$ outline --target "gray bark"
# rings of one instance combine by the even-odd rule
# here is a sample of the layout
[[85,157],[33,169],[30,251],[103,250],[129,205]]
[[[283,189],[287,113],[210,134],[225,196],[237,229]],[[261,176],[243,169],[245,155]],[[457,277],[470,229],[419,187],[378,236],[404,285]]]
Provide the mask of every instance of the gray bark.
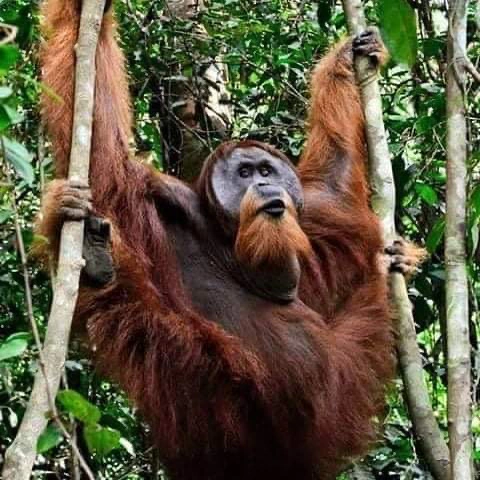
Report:
[[[422,359],[416,340],[416,333],[412,310],[404,277],[398,273],[391,273],[390,278],[390,287],[396,323],[397,337],[397,350],[409,411],[418,445],[434,477],[438,480],[449,480],[449,452],[432,410],[423,372]],[[396,238],[394,215],[395,211],[395,187],[383,118],[381,98],[378,83],[373,75],[369,60],[365,58],[357,58],[356,63],[357,80],[360,84],[366,124],[366,133],[369,155],[369,172],[372,195],[372,207],[379,217],[383,228],[384,241],[387,246]],[[342,0],[351,34],[358,35],[367,27],[361,0]]]
[[445,244],[447,341],[448,349],[448,411],[452,480],[470,480],[474,478],[472,456],[471,422],[472,418],[471,381],[471,351],[469,335],[468,287],[466,264],[465,230],[466,220],[467,162],[467,126],[465,114],[465,62],[467,18],[466,14],[467,0],[451,0],[449,5],[449,30],[447,48],[447,183]]
[[[165,108],[162,130],[166,147],[166,161],[169,172],[189,181],[194,180],[200,171],[204,160],[213,149],[217,140],[226,138],[232,122],[230,96],[227,88],[228,78],[227,66],[222,61],[222,52],[218,51],[214,57],[196,52],[191,54],[193,77],[184,76],[184,65],[178,64],[171,66],[172,74],[162,80],[163,101]],[[197,17],[205,8],[204,2],[197,0],[170,0],[165,3],[165,15],[173,19],[189,20],[195,24],[190,36],[180,34],[176,40],[186,52],[192,51],[192,42],[197,41],[208,41],[208,32]]]
[[[7,480],[29,480],[36,456],[36,447],[38,439],[46,426],[59,385],[67,353],[71,324],[78,295],[80,273],[84,263],[82,257],[83,233],[83,222],[69,222],[64,223],[62,230],[57,275],[52,306],[42,354],[45,364],[37,372],[29,402],[15,439],[6,452],[2,479]],[[78,43],[76,49],[76,69],[74,118],[70,162],[69,179],[88,184],[95,80],[95,57],[97,41],[102,21],[105,0],[83,0],[83,4]]]

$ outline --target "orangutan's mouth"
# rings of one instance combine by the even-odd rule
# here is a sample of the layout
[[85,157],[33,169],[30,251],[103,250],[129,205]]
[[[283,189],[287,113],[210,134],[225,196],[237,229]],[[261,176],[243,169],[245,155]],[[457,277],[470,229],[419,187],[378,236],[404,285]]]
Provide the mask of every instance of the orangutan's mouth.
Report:
[[284,212],[286,208],[286,206],[283,200],[278,198],[269,201],[265,203],[261,209],[262,212],[264,212],[273,217],[280,217]]

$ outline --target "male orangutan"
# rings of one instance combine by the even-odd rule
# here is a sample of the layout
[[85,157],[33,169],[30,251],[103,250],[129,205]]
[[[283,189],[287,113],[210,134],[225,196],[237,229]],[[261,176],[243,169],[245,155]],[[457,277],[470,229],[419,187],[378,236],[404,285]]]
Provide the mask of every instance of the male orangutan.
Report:
[[[368,56],[375,65],[382,58],[382,47],[372,31],[341,44],[324,58],[313,73],[308,139],[298,168],[271,146],[249,140],[222,144],[209,158],[193,187],[130,159],[131,116],[123,57],[115,41],[111,11],[105,15],[97,56],[97,75],[90,190],[66,181],[71,134],[75,47],[81,0],[49,0],[44,7],[48,39],[42,55],[43,80],[63,101],[44,97],[43,116],[53,143],[58,178],[45,195],[39,233],[49,238],[50,254],[55,255],[60,227],[64,219],[86,219],[85,266],[76,319],[84,322],[100,368],[123,387],[148,421],[165,467],[173,480],[329,480],[354,457],[364,453],[376,437],[376,415],[382,412],[384,387],[393,370],[392,329],[388,308],[382,244],[378,221],[369,209],[365,167],[364,125],[352,68],[353,54]],[[389,249],[394,267],[404,270],[413,264],[400,241]]]

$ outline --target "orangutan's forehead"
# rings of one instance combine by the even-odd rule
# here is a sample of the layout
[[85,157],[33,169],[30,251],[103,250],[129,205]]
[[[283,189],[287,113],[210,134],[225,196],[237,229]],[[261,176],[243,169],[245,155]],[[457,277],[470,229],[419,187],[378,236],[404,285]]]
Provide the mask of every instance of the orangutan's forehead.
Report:
[[247,160],[253,161],[263,159],[267,160],[271,160],[283,162],[283,160],[278,157],[273,155],[265,150],[258,147],[249,147],[243,148],[239,147],[241,148],[236,148],[223,160],[227,161],[240,162]]

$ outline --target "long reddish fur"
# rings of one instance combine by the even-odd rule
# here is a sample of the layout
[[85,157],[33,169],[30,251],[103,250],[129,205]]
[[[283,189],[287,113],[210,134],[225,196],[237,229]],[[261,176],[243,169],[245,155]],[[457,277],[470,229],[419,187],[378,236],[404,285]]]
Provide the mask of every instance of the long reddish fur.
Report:
[[281,264],[287,258],[296,255],[300,258],[306,258],[311,252],[309,240],[299,225],[296,211],[291,199],[284,193],[283,198],[287,208],[281,219],[277,220],[265,219],[264,215],[259,215],[258,211],[261,206],[256,196],[248,190],[241,202],[239,226],[235,242],[235,253],[241,263],[255,267]]
[[[382,248],[378,222],[369,210],[364,168],[363,120],[346,46],[332,52],[316,67],[312,79],[312,101],[309,136],[299,170],[306,197],[305,208],[299,220],[314,253],[302,260],[301,300],[281,309],[274,306],[258,313],[259,326],[280,334],[285,325],[299,322],[316,343],[315,362],[304,366],[301,358],[283,358],[281,345],[259,354],[248,347],[243,341],[195,312],[182,285],[175,255],[151,195],[150,186],[162,179],[156,173],[129,159],[129,140],[131,136],[131,114],[123,57],[115,41],[112,16],[105,16],[97,56],[97,73],[91,175],[90,180],[96,212],[111,220],[113,228],[113,254],[116,265],[116,281],[101,290],[82,289],[76,313],[77,320],[86,322],[100,368],[120,383],[150,423],[163,459],[177,479],[207,478],[203,471],[193,470],[197,456],[215,455],[210,461],[220,469],[224,459],[218,458],[218,444],[247,451],[259,447],[246,414],[252,404],[271,414],[278,438],[286,435],[289,409],[315,409],[309,413],[311,435],[298,445],[291,441],[290,449],[311,462],[318,455],[317,478],[330,478],[352,457],[363,453],[376,438],[377,428],[371,419],[382,412],[385,382],[391,377],[393,366],[391,322],[388,311],[385,278],[378,268],[378,255]],[[46,42],[42,52],[43,80],[63,101],[44,96],[43,116],[53,143],[58,179],[66,178],[70,146],[75,46],[81,0],[49,0],[44,7]],[[50,249],[54,249],[60,228],[53,201],[44,206],[39,232],[51,240]],[[339,152],[346,155],[340,166],[333,161]],[[60,187],[53,185],[50,199]],[[232,147],[223,145],[217,155]],[[208,180],[200,177],[199,187]],[[178,462],[179,451],[184,457]]]

